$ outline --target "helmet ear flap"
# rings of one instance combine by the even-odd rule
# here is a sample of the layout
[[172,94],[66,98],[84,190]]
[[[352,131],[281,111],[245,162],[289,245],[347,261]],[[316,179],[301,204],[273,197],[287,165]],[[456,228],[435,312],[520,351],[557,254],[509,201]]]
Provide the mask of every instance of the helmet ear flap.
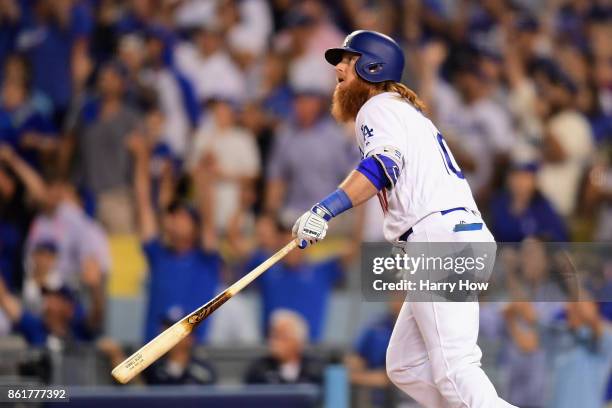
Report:
[[374,58],[368,55],[362,55],[357,61],[355,67],[358,74],[363,80],[374,83],[381,81],[379,75],[384,73],[384,67],[385,63],[381,61],[378,61]]
[[375,75],[381,72],[384,64],[381,62],[373,62],[375,63],[366,64],[365,69],[368,73],[369,74]]

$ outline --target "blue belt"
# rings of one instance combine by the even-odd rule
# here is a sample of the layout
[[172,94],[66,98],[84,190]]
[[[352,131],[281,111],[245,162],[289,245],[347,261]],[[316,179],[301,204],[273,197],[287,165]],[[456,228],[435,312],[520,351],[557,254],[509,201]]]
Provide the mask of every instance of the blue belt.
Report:
[[[469,211],[464,207],[456,207],[449,209],[440,211],[440,215],[445,215],[452,212],[461,210],[464,211]],[[409,229],[400,236],[398,240],[401,241],[407,241],[408,237],[413,233],[413,229],[412,227]]]

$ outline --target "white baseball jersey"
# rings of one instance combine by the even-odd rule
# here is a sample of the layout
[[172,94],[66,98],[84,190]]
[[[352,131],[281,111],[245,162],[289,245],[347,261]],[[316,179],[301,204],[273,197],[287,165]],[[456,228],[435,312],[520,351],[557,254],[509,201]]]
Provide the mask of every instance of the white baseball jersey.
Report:
[[370,98],[361,108],[356,118],[355,127],[358,144],[363,158],[379,153],[384,149],[392,152],[394,161],[398,162],[399,172],[396,185],[391,189],[382,188],[378,195],[384,214],[383,236],[389,241],[395,241],[404,233],[425,217],[436,212],[459,207],[477,211],[477,207],[468,184],[441,134],[431,121],[396,93],[386,92]]

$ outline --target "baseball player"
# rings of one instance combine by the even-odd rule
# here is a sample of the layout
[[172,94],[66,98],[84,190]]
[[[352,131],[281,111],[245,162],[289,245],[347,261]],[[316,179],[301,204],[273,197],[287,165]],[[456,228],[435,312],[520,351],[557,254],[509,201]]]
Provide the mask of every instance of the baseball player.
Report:
[[[383,208],[385,238],[396,245],[408,242],[495,242],[493,237],[481,218],[467,182],[440,132],[423,113],[424,105],[414,92],[399,82],[404,66],[403,51],[392,38],[376,32],[360,30],[347,36],[342,47],[329,49],[325,53],[326,60],[336,68],[337,83],[333,97],[332,114],[340,122],[355,121],[355,132],[362,160],[337,189],[298,218],[292,231],[302,249],[324,238],[331,219],[377,195]],[[498,396],[494,387],[480,366],[481,351],[477,344],[479,320],[478,302],[406,302],[401,308],[387,351],[386,370],[393,383],[425,407],[465,407],[476,408],[513,407]]]

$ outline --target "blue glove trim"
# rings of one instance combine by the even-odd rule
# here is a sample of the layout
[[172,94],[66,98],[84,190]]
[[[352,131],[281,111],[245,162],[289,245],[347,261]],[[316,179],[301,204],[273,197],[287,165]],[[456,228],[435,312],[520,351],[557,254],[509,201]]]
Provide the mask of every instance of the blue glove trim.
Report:
[[379,191],[386,187],[390,185],[390,184],[380,162],[373,157],[368,157],[361,161],[358,166],[356,170],[364,175],[375,187]]
[[311,210],[312,211],[328,221],[332,218],[353,207],[352,203],[349,197],[342,189],[339,188],[329,195],[320,202],[315,205]]

